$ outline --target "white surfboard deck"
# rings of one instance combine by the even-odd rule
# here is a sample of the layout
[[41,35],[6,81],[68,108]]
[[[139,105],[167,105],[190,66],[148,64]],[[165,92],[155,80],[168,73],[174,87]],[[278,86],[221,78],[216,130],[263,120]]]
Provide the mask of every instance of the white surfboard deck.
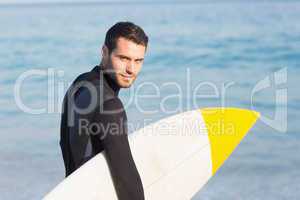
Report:
[[[253,111],[234,108],[207,108],[205,109],[190,111],[169,117],[147,126],[129,135],[129,141],[132,154],[136,165],[142,180],[146,200],[166,199],[179,200],[191,199],[214,174],[223,163],[229,156],[258,118],[259,114]],[[77,200],[97,200],[101,199],[118,200],[107,164],[103,153],[100,153],[90,160],[64,180],[48,194],[43,198],[46,200],[63,200],[68,199]]]

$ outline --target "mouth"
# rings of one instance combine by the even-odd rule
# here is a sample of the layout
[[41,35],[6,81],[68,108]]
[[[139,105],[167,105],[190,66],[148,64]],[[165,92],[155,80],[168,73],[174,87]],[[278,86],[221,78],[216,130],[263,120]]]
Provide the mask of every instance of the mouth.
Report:
[[123,78],[129,80],[133,78],[134,77],[130,75],[120,74]]

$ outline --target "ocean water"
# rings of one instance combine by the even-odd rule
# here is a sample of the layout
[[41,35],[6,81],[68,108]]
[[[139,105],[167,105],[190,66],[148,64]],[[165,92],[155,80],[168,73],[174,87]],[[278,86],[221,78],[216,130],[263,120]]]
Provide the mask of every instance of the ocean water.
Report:
[[[131,132],[166,116],[192,109],[211,106],[230,106],[257,109],[267,120],[259,121],[216,175],[195,195],[194,200],[231,199],[299,199],[300,195],[300,145],[299,124],[300,100],[298,83],[300,74],[300,3],[293,1],[285,1],[252,3],[229,2],[225,3],[129,3],[68,4],[13,6],[0,6],[0,103],[1,107],[0,118],[0,199],[40,199],[64,178],[64,167],[59,145],[59,131],[61,96],[61,88],[66,89],[67,85],[80,73],[87,71],[100,62],[101,47],[107,29],[118,21],[132,21],[142,27],[149,36],[149,46],[142,71],[132,89],[121,91],[120,95],[126,107]],[[157,88],[161,96],[144,100],[134,101],[135,93],[142,84],[144,84],[140,92],[144,94],[153,94]],[[17,99],[30,108],[46,108],[39,114],[32,114],[24,111]],[[19,90],[16,84],[25,72],[34,72],[41,73],[25,79]],[[42,73],[54,74],[53,94],[49,88],[49,77]],[[165,98],[178,93],[179,89],[181,93],[180,98]],[[194,98],[191,94],[196,90],[203,96]],[[203,87],[197,89],[200,83]],[[15,91],[22,91],[17,95]]]

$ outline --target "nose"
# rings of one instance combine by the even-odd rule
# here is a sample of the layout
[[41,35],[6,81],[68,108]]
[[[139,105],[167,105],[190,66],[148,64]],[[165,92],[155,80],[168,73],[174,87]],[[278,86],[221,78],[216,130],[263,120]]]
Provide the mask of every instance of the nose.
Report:
[[134,62],[130,61],[132,62],[128,62],[126,69],[126,72],[129,74],[133,74],[134,72]]

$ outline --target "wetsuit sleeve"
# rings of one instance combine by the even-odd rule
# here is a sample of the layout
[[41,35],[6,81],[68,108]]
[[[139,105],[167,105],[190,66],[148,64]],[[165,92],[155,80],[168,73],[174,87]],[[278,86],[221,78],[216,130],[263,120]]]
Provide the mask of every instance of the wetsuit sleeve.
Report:
[[105,153],[107,162],[113,179],[114,184],[119,200],[144,200],[144,193],[142,183],[137,169],[133,159],[128,141],[127,132],[127,118],[122,104],[120,100],[115,98],[104,102],[102,112],[97,112],[94,118],[95,122],[99,125],[101,134],[97,134],[96,137],[101,143]]
[[94,156],[92,149],[92,145],[88,129],[86,125],[92,120],[93,112],[84,113],[76,112],[74,106],[81,109],[86,109],[89,105],[91,100],[91,96],[90,92],[85,88],[81,88],[79,94],[74,101],[70,105],[70,112],[67,113],[69,122],[65,121],[65,127],[67,124],[68,131],[68,136],[68,140],[65,141],[63,145],[67,148],[64,153],[68,156],[69,159],[66,164],[66,176],[70,175],[74,171]]

